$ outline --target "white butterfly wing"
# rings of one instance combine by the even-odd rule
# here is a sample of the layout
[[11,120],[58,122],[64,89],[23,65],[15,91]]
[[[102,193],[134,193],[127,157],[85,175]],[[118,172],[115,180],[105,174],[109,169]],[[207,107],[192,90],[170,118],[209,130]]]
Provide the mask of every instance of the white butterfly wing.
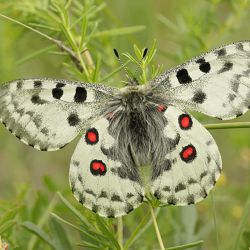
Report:
[[198,111],[217,118],[224,119],[232,119],[241,115],[247,111],[250,107],[250,41],[245,41],[232,44],[219,48],[195,58],[184,64],[169,70],[152,81],[150,85],[160,93],[164,92],[169,101],[169,104],[177,106],[184,110],[188,109]]
[[99,104],[104,103],[112,94],[114,89],[98,85],[62,80],[38,79],[28,79],[16,81],[0,86],[0,121],[18,138],[23,142],[39,150],[56,150],[62,147],[73,139],[78,134],[80,130],[98,111]]
[[220,154],[217,146],[213,138],[210,134],[195,118],[173,106],[169,106],[165,112],[164,115],[168,122],[168,123],[164,130],[165,139],[169,139],[179,138],[179,140],[175,140],[176,144],[171,146],[171,150],[167,153],[163,162],[159,162],[153,167],[152,182],[152,193],[162,202],[166,204],[183,205],[192,204],[204,199],[215,184],[220,175],[222,164]]
[[122,164],[119,160],[112,157],[112,149],[116,141],[109,133],[108,129],[109,123],[107,119],[103,118],[93,123],[90,128],[85,131],[76,148],[71,160],[70,171],[70,183],[72,191],[75,197],[81,204],[102,216],[107,217],[117,217],[127,214],[142,203],[144,195],[144,190],[140,183],[139,177],[136,168],[132,165],[126,164]]

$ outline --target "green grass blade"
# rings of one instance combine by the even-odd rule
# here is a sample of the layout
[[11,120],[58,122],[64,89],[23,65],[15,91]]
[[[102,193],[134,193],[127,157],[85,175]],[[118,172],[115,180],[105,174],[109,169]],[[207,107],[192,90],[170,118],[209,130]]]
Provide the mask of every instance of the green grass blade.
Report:
[[83,225],[84,226],[87,228],[92,228],[93,230],[93,226],[85,219],[87,218],[84,218],[80,212],[76,209],[64,198],[60,192],[58,192],[58,195],[66,207],[77,217],[78,217]]
[[[131,245],[135,242],[138,237],[138,233],[139,235],[143,230],[144,227],[147,226],[148,220],[149,222],[150,214],[151,213],[149,213],[145,215],[139,224],[133,232],[129,238],[126,242],[124,246],[124,250],[125,250],[129,249]],[[152,224],[152,220],[150,220],[151,222]]]
[[50,246],[54,249],[56,249],[56,247],[54,243],[46,233],[41,229],[37,226],[31,222],[29,221],[25,221],[27,222],[24,222],[20,225],[29,231],[34,234]]
[[0,235],[1,235],[10,228],[12,227],[16,224],[16,220],[11,220],[7,221],[4,223],[0,225]]
[[87,229],[81,228],[65,220],[59,216],[53,213],[50,214],[59,221],[69,226],[83,234],[85,238],[85,240],[96,245],[103,245],[104,241],[103,242],[103,237],[101,240],[99,236],[98,238],[96,233],[92,231],[87,231]]
[[121,249],[119,244],[113,231],[112,233],[109,227],[105,224],[104,219],[99,217],[100,216],[96,216],[96,221],[98,226],[104,235],[107,235],[110,240],[113,244],[112,244],[115,248],[116,249],[120,250]]
[[165,248],[167,250],[179,250],[188,249],[198,246],[202,245],[204,241],[202,240],[199,241],[190,243],[183,245],[181,245],[173,247]]
[[50,223],[51,224],[50,228],[53,236],[53,240],[55,243],[57,249],[64,250],[69,250],[73,249],[73,248],[70,242],[67,234],[63,228],[59,223],[58,221],[53,218],[51,218]]

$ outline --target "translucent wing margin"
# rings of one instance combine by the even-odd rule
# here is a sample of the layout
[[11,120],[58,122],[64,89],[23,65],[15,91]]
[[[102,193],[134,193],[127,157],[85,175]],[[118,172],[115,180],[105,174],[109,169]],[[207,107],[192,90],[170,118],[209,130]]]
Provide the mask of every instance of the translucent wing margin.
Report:
[[28,79],[15,81],[0,86],[0,120],[6,127],[13,134],[23,142],[39,150],[55,150],[59,149],[72,140],[78,133],[83,126],[92,118],[98,114],[98,108],[113,94],[114,89],[100,85],[90,84],[64,80],[38,79]]
[[160,93],[164,92],[165,97],[169,100],[169,104],[177,106],[181,109],[186,110],[195,110],[220,119],[233,119],[245,113],[250,107],[250,41],[245,41],[232,44],[218,48],[191,60],[177,67],[167,71],[155,79],[150,83],[153,89]]
[[172,149],[167,153],[163,162],[159,162],[156,166],[153,166],[152,185],[152,192],[163,204],[186,205],[196,203],[205,198],[214,186],[220,175],[222,164],[220,154],[217,146],[213,138],[205,128],[194,118],[190,115],[170,105],[165,112],[164,115],[168,122],[168,123],[164,130],[165,137],[168,139],[179,137],[180,139]]

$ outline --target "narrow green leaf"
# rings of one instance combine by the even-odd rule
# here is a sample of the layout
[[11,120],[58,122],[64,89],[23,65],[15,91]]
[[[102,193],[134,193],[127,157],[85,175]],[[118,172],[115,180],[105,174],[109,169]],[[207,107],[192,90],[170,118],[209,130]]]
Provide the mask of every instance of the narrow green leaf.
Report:
[[12,227],[16,224],[16,220],[11,220],[7,221],[4,223],[0,225],[0,235],[1,235],[10,228]]
[[31,222],[29,221],[25,221],[27,222],[24,222],[20,225],[22,226],[29,231],[37,236],[46,243],[54,249],[56,249],[56,247],[54,243],[46,233],[41,229]]
[[178,250],[189,249],[203,244],[204,241],[202,240],[199,241],[190,243],[183,245],[173,247],[165,248],[167,250]]
[[121,249],[119,244],[113,231],[110,230],[104,221],[104,219],[98,216],[96,216],[97,222],[97,224],[100,229],[103,233],[105,235],[107,235],[112,242],[116,249],[120,250]]
[[53,240],[55,243],[57,249],[64,250],[68,250],[73,249],[68,238],[67,234],[61,225],[52,217],[50,221],[51,226],[50,229],[52,230]]
[[147,213],[143,218],[139,224],[133,232],[129,238],[126,242],[123,249],[125,250],[129,249],[132,244],[136,241],[137,238],[138,240],[138,235],[141,235],[141,232],[143,232],[145,227],[148,227],[148,222],[152,223],[152,220],[150,218],[150,213]]
[[96,246],[87,242],[84,242],[76,244],[77,246],[89,248],[94,249],[100,249],[100,247],[98,246]]
[[100,247],[104,243],[102,239],[101,239],[95,235],[95,232],[89,231],[87,229],[81,228],[65,220],[59,216],[53,213],[50,214],[59,221],[73,228],[83,234],[85,238],[85,240],[89,242],[99,246]]
[[65,36],[67,40],[71,47],[75,52],[79,50],[78,49],[72,36],[69,30],[62,24],[61,23],[60,27],[63,32],[63,33]]
[[145,26],[130,26],[132,27],[127,27],[111,29],[98,32],[97,32],[92,36],[94,37],[98,37],[115,36],[131,34],[143,31],[145,28]]
[[19,206],[17,207],[16,207],[12,209],[9,210],[1,215],[0,220],[0,225],[1,225],[8,221],[13,219],[15,217],[22,207],[23,206]]
[[102,56],[98,55],[96,60],[95,67],[92,79],[93,82],[97,82],[99,77],[100,68],[101,64],[101,57]]
[[64,198],[60,192],[58,192],[58,194],[60,198],[65,205],[73,214],[79,218],[83,225],[87,228],[92,228],[93,230],[93,226],[85,219],[87,218],[84,218],[80,212],[76,209]]
[[[122,70],[123,68],[123,67],[121,64],[121,66],[117,68],[109,74],[104,77],[100,80],[100,82],[104,82],[108,80],[109,79],[118,72]],[[126,66],[129,62],[130,61],[126,61],[123,65]]]
[[87,21],[86,15],[83,19],[81,29],[81,36],[80,45],[79,43],[80,50],[83,50],[83,46],[85,39],[87,31],[88,23],[88,19]]
[[134,46],[134,51],[136,56],[139,61],[141,60],[142,56],[142,52],[135,43],[134,45],[133,48]]

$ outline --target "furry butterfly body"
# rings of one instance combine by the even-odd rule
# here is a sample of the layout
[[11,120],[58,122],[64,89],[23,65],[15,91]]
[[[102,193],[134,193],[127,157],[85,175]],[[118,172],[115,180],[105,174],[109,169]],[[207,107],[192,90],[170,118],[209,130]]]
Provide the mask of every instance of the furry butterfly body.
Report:
[[[96,84],[45,79],[32,79],[15,81],[0,87],[0,114],[1,120],[9,130],[23,142],[40,150],[58,150],[76,137],[79,132],[83,134],[72,157],[70,167],[70,183],[73,194],[83,205],[102,216],[109,217],[117,217],[128,213],[141,204],[145,198],[145,194],[150,192],[164,204],[185,205],[195,203],[205,198],[218,179],[222,168],[220,153],[214,140],[207,130],[193,117],[186,110],[195,110],[222,119],[232,119],[246,112],[250,106],[250,43],[246,41],[221,47],[166,72],[145,85],[129,86],[119,89]],[[143,174],[149,170],[149,174]]]

